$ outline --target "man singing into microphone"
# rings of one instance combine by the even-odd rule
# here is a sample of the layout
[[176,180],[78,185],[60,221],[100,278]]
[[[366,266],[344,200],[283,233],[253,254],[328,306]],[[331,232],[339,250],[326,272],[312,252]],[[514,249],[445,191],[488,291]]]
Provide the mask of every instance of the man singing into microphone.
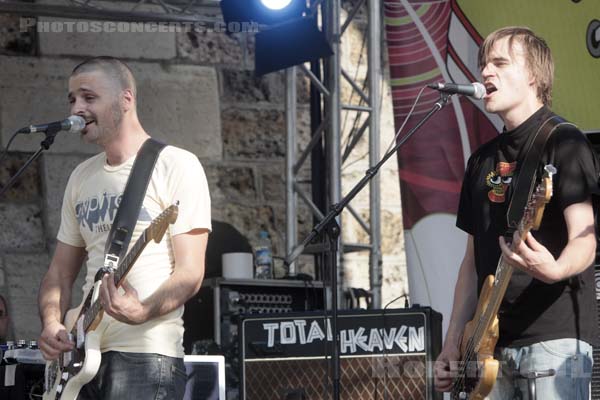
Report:
[[[210,201],[205,174],[196,156],[190,152],[168,145],[161,152],[154,166],[131,241],[132,245],[151,221],[172,204],[179,202],[178,217],[160,243],[149,243],[128,274],[121,288],[115,288],[113,273],[103,276],[100,299],[108,324],[100,341],[101,363],[96,377],[81,389],[78,399],[183,399],[186,377],[183,361],[183,304],[200,289],[204,271],[204,259],[208,233],[211,228]],[[43,328],[39,341],[40,349],[47,360],[54,360],[63,352],[73,349],[74,344],[67,335],[63,318],[71,300],[72,286],[84,261],[88,265],[83,293],[90,291],[97,270],[103,266],[105,243],[125,186],[138,152],[149,136],[139,122],[137,114],[136,82],[129,68],[120,60],[108,57],[96,57],[77,65],[70,76],[68,97],[72,113],[85,118],[86,126],[81,133],[84,141],[99,145],[104,151],[80,164],[71,174],[64,196],[56,250],[40,288],[39,305]]]
[[526,374],[554,370],[554,376],[536,379],[537,399],[588,399],[592,359],[592,345],[596,340],[596,311],[593,263],[596,245],[591,197],[597,193],[598,163],[587,140],[573,124],[560,125],[546,143],[539,167],[551,163],[558,171],[553,180],[553,195],[545,211],[540,229],[521,240],[518,234],[510,235],[506,215],[530,140],[545,121],[554,115],[550,110],[554,68],[551,52],[545,41],[525,27],[507,27],[491,33],[480,47],[479,64],[486,91],[483,101],[486,111],[500,115],[506,130],[472,154],[465,172],[456,225],[468,234],[468,241],[455,288],[453,309],[444,345],[435,366],[435,386],[438,391],[449,391],[453,383],[455,361],[461,359],[459,348],[465,325],[473,316],[483,281],[489,275],[494,275],[500,255],[515,269],[499,311],[499,336],[495,357],[500,363],[501,370],[488,398],[498,399],[528,398]]

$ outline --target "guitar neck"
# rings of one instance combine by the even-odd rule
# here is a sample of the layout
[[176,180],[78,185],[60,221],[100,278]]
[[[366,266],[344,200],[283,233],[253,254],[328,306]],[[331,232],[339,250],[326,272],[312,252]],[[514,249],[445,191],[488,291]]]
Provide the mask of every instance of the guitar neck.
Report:
[[[474,349],[478,350],[481,343],[487,332],[487,328],[491,326],[492,322],[496,317],[514,271],[514,267],[504,260],[502,253],[497,266],[494,283],[487,307],[477,324],[477,327],[471,339]],[[519,231],[521,239],[524,240],[530,231],[530,227],[521,225]]]
[[475,349],[478,349],[482,339],[483,339],[487,332],[486,331],[496,317],[512,276],[514,269],[514,267],[506,262],[502,256],[500,256],[494,281],[494,285],[491,293],[489,302],[484,313],[482,315],[481,319],[478,323],[478,326],[473,336],[473,341],[475,345]]
[[150,240],[147,239],[146,231],[144,231],[140,237],[136,242],[132,248],[120,263],[114,274],[114,280],[116,287],[120,286],[121,283],[131,268],[135,263]]
[[[114,271],[114,280],[115,286],[119,287],[125,277],[137,260],[148,243],[147,235],[145,230],[125,257],[121,261],[118,268]],[[102,309],[101,303],[97,300],[93,302],[85,313],[84,320],[84,329],[86,333],[97,317]]]

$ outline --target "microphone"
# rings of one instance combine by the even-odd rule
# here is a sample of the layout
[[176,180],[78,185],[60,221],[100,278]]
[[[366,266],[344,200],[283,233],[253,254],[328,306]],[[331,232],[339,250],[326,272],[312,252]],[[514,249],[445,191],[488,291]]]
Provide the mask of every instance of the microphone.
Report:
[[479,82],[474,82],[469,84],[443,83],[435,83],[426,85],[430,88],[443,92],[453,94],[460,94],[470,96],[476,99],[482,99],[486,93],[486,89],[484,85]]
[[19,130],[18,133],[24,133],[26,134],[40,132],[45,132],[49,130],[60,131],[67,131],[70,133],[78,133],[85,128],[86,123],[83,117],[75,115],[72,115],[65,120],[53,122],[47,124],[33,125],[28,126],[30,127],[25,127]]

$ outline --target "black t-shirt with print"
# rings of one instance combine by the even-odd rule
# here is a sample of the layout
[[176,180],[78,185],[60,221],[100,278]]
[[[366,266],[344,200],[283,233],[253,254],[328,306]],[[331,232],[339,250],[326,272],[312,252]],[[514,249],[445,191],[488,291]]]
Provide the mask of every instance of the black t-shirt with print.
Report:
[[[473,236],[476,267],[478,278],[478,291],[487,276],[494,273],[501,253],[497,239],[507,231],[506,214],[511,197],[513,185],[516,181],[529,139],[544,121],[554,114],[547,108],[543,107],[513,131],[507,131],[480,147],[469,159],[463,183],[457,219],[457,226]],[[546,284],[515,268],[514,273],[499,311],[500,329],[499,346],[524,346],[541,341],[562,338],[579,338],[593,345],[596,341],[596,311],[594,271],[591,267],[582,273],[569,279],[552,284]],[[598,163],[589,142],[577,128],[571,125],[565,125],[558,128],[548,140],[540,167],[550,163],[558,169],[553,179],[553,195],[546,207],[540,229],[532,233],[534,237],[544,245],[557,259],[567,242],[567,232],[563,210],[570,205],[584,201],[592,194],[598,194]]]

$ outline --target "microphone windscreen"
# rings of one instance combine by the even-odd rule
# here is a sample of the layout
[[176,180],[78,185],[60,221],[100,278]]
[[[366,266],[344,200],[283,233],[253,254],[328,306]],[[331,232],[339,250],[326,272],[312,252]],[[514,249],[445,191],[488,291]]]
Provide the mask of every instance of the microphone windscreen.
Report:
[[85,120],[83,117],[75,115],[71,115],[68,119],[70,121],[71,125],[69,130],[67,131],[70,133],[78,133],[84,129],[86,124]]
[[473,97],[477,99],[481,99],[485,96],[486,92],[487,92],[485,87],[482,83],[478,82],[473,82],[474,92]]

